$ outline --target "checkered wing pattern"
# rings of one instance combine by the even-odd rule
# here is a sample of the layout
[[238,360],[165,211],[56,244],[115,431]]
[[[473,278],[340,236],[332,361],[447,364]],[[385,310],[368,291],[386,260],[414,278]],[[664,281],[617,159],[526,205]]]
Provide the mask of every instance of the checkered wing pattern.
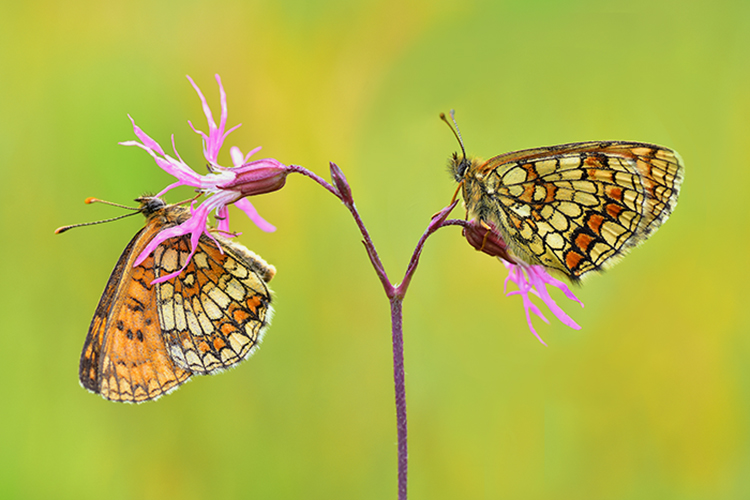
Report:
[[270,319],[272,298],[266,284],[275,274],[275,269],[243,246],[218,236],[222,251],[209,237],[200,238],[197,251],[187,268],[176,277],[163,283],[153,284],[154,279],[181,268],[190,253],[189,235],[166,240],[139,266],[133,268],[133,263],[154,236],[164,229],[185,222],[191,215],[186,208],[168,205],[158,198],[141,198],[141,210],[147,217],[146,226],[131,241],[120,258],[106,286],[95,313],[81,355],[79,377],[83,387],[112,401],[137,403],[154,399],[173,390],[194,375],[210,374],[233,365],[246,358],[257,346]]
[[[220,242],[223,252],[207,236],[202,236],[196,252],[188,266],[177,280],[171,280],[157,285],[157,301],[161,327],[168,350],[173,360],[178,366],[195,374],[208,374],[230,367],[248,357],[258,346],[271,315],[271,296],[266,284],[275,271],[259,257],[241,246],[222,238]],[[170,246],[162,245],[154,252],[157,274],[167,274],[181,268],[190,253],[189,240],[186,236]]]
[[467,170],[464,178],[463,193],[469,217],[476,217],[497,227],[513,254],[529,264],[541,265],[565,275],[574,282],[587,273],[610,267],[630,249],[645,240],[665,222],[676,205],[684,169],[681,159],[675,151],[651,144],[628,142],[585,142],[520,151],[497,156],[483,163],[475,161]]

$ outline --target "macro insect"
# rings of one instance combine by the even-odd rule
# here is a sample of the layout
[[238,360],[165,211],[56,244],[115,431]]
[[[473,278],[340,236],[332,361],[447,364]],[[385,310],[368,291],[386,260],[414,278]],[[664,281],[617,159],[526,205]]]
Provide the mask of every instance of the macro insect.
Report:
[[[196,252],[183,272],[174,278],[157,284],[153,281],[182,267],[191,252],[190,234],[163,241],[139,266],[133,266],[136,259],[153,237],[164,229],[181,224],[190,218],[190,210],[179,205],[168,205],[157,197],[141,197],[136,200],[141,206],[134,211],[146,217],[146,226],[134,236],[120,257],[109,279],[93,317],[80,358],[79,379],[83,387],[112,401],[136,403],[154,399],[175,389],[193,375],[209,375],[233,366],[252,354],[261,340],[272,315],[270,292],[266,284],[275,276],[275,268],[246,248],[217,234],[212,234],[221,247],[205,234],[201,235]],[[59,227],[56,233],[80,226]]]
[[455,152],[449,162],[450,171],[459,184],[469,220],[475,219],[500,235],[507,245],[510,258],[531,265],[540,265],[575,282],[588,273],[605,269],[613,265],[632,248],[646,240],[666,221],[675,208],[684,174],[684,165],[676,151],[653,144],[624,141],[595,141],[565,144],[505,153],[485,161],[467,157],[452,111],[454,129],[442,113],[441,118],[452,128],[461,147],[461,156]]

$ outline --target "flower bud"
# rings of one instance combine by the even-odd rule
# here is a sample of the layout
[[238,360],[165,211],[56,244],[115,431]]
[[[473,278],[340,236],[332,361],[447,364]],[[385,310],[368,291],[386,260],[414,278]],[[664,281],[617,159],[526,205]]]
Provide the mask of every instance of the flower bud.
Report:
[[336,188],[345,204],[349,205],[353,205],[354,201],[353,200],[351,189],[341,169],[334,163],[330,161],[330,174]]

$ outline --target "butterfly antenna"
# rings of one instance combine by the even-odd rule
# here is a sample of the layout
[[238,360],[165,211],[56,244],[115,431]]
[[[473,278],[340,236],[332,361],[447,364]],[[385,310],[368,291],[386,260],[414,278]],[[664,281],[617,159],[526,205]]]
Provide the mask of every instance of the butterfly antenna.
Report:
[[462,139],[459,128],[455,119],[455,110],[451,109],[450,111],[450,115],[453,125],[448,121],[444,113],[440,113],[440,117],[449,127],[458,141],[462,151],[463,159],[466,159],[466,155]]
[[131,207],[124,205],[104,200],[102,200],[92,197],[90,197],[85,199],[84,203],[89,204],[97,203],[101,203],[133,211],[138,212],[142,209],[141,208]]
[[54,232],[56,235],[67,231],[73,228],[101,224],[125,218],[141,213],[142,208],[136,208],[90,197],[85,200],[85,204],[101,203],[133,211],[133,212],[107,219],[96,221],[65,226],[57,228]]

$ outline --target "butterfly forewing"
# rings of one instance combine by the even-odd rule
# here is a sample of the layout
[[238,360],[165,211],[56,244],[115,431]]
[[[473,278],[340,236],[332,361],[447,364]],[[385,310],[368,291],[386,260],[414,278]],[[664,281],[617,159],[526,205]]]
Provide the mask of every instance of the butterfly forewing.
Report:
[[80,362],[79,375],[82,386],[112,401],[127,402],[140,402],[156,398],[180,385],[190,377],[190,373],[174,365],[167,353],[159,324],[153,287],[150,283],[154,278],[152,257],[133,269],[133,262],[149,241],[162,227],[156,219],[150,219],[146,227],[135,236],[123,253],[110,277],[94,316],[84,346]]
[[683,173],[681,159],[674,151],[650,144],[627,142],[588,142],[562,145],[514,152],[498,156],[483,163],[473,163],[465,174],[463,190],[469,216],[491,223],[499,230],[513,254],[529,264],[540,264],[576,280],[586,273],[608,267],[631,248],[646,239],[666,220],[676,204]]
[[[190,263],[177,280],[171,280],[158,285],[157,294],[161,324],[168,350],[177,365],[197,374],[206,374],[227,368],[241,361],[254,351],[270,318],[270,293],[265,282],[271,279],[276,270],[247,249],[226,239],[217,237],[223,249],[223,254],[212,240],[203,235]],[[167,274],[181,267],[190,253],[189,240],[180,238],[170,245],[162,245],[155,253],[157,273]]]

